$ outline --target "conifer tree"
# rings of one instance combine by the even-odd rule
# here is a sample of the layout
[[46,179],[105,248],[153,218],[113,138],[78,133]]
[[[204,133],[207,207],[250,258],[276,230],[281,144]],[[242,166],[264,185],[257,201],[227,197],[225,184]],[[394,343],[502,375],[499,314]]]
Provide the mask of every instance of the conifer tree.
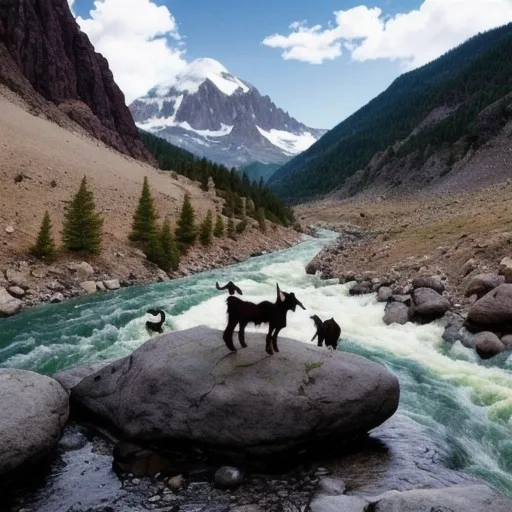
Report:
[[132,231],[129,236],[130,241],[147,243],[157,232],[156,219],[157,217],[152,198],[147,177],[145,177],[144,180],[142,192],[139,201],[138,206],[133,218]]
[[30,254],[35,257],[41,259],[50,258],[54,256],[55,252],[55,246],[52,234],[52,225],[49,213],[46,211],[43,219],[35,245],[30,248]]
[[180,257],[178,248],[173,235],[169,221],[166,219],[163,224],[161,229],[158,233],[153,235],[150,240],[146,243],[146,255],[149,261],[156,264],[163,270],[167,272],[171,270],[178,270]]
[[216,221],[213,233],[215,237],[220,238],[223,236],[224,232],[224,224],[221,215],[217,215]]
[[247,222],[246,218],[243,218],[243,220],[239,222],[236,226],[236,233],[241,234],[246,231],[247,226]]
[[197,236],[197,229],[195,223],[195,213],[188,193],[186,193],[184,199],[176,231],[176,239],[181,253],[185,253],[191,245],[195,243]]
[[260,207],[257,211],[256,215],[256,219],[259,225],[259,229],[263,232],[266,232],[265,213],[264,207]]
[[95,205],[93,193],[87,187],[87,181],[84,175],[79,189],[71,202],[69,209],[66,213],[63,231],[63,239],[64,247],[71,251],[81,251],[96,254],[100,252],[103,221],[101,217],[95,210]]
[[200,232],[200,241],[203,246],[207,246],[211,244],[212,240],[212,233],[213,223],[212,212],[208,209],[207,215],[201,225]]
[[228,220],[227,229],[227,233],[228,237],[234,240],[236,239],[235,233],[235,229],[234,222],[232,217],[229,217]]

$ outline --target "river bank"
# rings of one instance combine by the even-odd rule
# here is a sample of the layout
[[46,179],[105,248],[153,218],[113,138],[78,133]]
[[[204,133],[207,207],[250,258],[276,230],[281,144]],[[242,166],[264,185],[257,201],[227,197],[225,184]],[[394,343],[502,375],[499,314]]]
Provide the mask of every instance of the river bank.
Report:
[[234,240],[228,238],[214,239],[212,245],[206,248],[200,245],[194,246],[182,260],[179,271],[166,273],[153,264],[147,261],[143,252],[110,236],[104,243],[104,249],[101,256],[87,261],[67,255],[50,264],[45,264],[32,258],[4,260],[0,268],[0,316],[9,316],[45,303],[60,303],[67,299],[111,291],[130,286],[162,282],[184,277],[209,270],[218,269],[247,260],[251,256],[271,253],[294,245],[300,242],[302,234],[292,229],[269,223],[267,231],[263,233],[259,230],[256,223],[250,222],[246,232],[240,235]]

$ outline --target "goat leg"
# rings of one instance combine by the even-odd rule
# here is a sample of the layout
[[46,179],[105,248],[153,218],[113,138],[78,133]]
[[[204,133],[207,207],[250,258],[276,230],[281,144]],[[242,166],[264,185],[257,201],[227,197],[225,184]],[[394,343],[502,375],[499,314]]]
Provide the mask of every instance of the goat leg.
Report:
[[240,323],[239,326],[239,331],[238,335],[239,341],[243,349],[247,347],[247,345],[245,341],[245,329],[247,324],[245,323]]
[[[322,335],[319,335],[318,340],[318,347],[322,347],[323,346],[324,338]],[[327,341],[326,344],[327,346]]]
[[277,343],[277,338],[280,331],[280,329],[276,329],[272,338],[272,343],[274,352],[279,353],[279,351]]
[[233,333],[236,326],[238,322],[230,319],[226,328],[223,334],[223,339],[228,349],[233,352],[237,350],[236,349],[233,342]]
[[272,342],[272,326],[271,328],[270,326],[269,331],[266,337],[266,350],[267,354],[272,355],[273,355]]

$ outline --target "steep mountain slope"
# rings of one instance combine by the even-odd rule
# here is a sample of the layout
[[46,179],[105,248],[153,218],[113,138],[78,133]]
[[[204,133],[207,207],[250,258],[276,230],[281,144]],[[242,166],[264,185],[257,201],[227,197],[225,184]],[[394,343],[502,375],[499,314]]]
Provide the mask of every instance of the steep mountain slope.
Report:
[[10,1],[0,2],[0,81],[25,99],[35,113],[41,114],[63,126],[77,129],[76,124],[108,145],[126,154],[142,160],[153,162],[152,158],[141,143],[131,115],[125,104],[124,95],[114,81],[107,60],[95,51],[87,36],[81,32],[70,10],[67,0],[36,0]]
[[[397,188],[417,190],[440,181],[453,181],[451,174],[464,174],[462,167],[467,166],[475,155],[485,150],[489,140],[498,135],[512,116],[511,101],[506,95],[512,91],[512,24],[477,36],[428,65],[399,77],[387,90],[349,118],[330,131],[308,150],[285,165],[271,179],[268,184],[281,196],[294,202],[336,191],[337,196],[345,197],[374,187],[381,192]],[[502,166],[492,172],[496,180],[510,173],[510,156],[504,156]],[[472,171],[470,180],[478,178],[478,172]]]
[[235,167],[255,161],[266,163],[284,163],[313,144],[326,131],[309,128],[296,120],[275,105],[268,96],[262,96],[255,87],[234,76],[218,62],[212,59],[198,59],[189,64],[187,68],[171,81],[157,85],[146,96],[135,101],[129,107],[138,126],[194,153],[230,167]]

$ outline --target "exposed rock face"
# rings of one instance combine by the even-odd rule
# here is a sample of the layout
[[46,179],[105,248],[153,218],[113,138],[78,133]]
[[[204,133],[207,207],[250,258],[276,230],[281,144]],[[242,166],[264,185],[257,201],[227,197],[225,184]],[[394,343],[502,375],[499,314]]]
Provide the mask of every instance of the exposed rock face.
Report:
[[468,323],[479,330],[483,330],[487,328],[492,331],[499,329],[512,332],[512,284],[503,284],[498,287],[473,304],[468,313]]
[[61,430],[66,422],[69,410],[67,393],[58,382],[50,378],[31,372],[19,370],[0,369],[0,400],[2,412],[0,416],[0,476],[6,475],[27,465],[32,464],[48,454],[57,444]]
[[229,354],[222,340],[222,332],[200,327],[149,340],[130,356],[111,364],[80,382],[71,392],[72,406],[92,419],[100,420],[116,428],[120,435],[136,442],[166,443],[179,440],[180,446],[191,444],[227,454],[269,457],[327,442],[334,436],[338,442],[367,432],[394,414],[398,405],[399,381],[383,367],[360,357],[340,352],[331,353],[314,346],[280,338],[280,354],[269,358],[264,352],[264,339],[258,334],[248,335],[248,348]]
[[[60,124],[65,117],[75,122],[96,138],[124,153],[144,161],[153,162],[151,155],[147,152],[139,138],[138,133],[122,93],[115,82],[106,59],[95,51],[87,36],[81,32],[69,8],[67,0],[26,0],[0,2],[0,81],[19,94],[37,111],[41,111]],[[58,107],[60,111],[48,110],[44,100]]]

